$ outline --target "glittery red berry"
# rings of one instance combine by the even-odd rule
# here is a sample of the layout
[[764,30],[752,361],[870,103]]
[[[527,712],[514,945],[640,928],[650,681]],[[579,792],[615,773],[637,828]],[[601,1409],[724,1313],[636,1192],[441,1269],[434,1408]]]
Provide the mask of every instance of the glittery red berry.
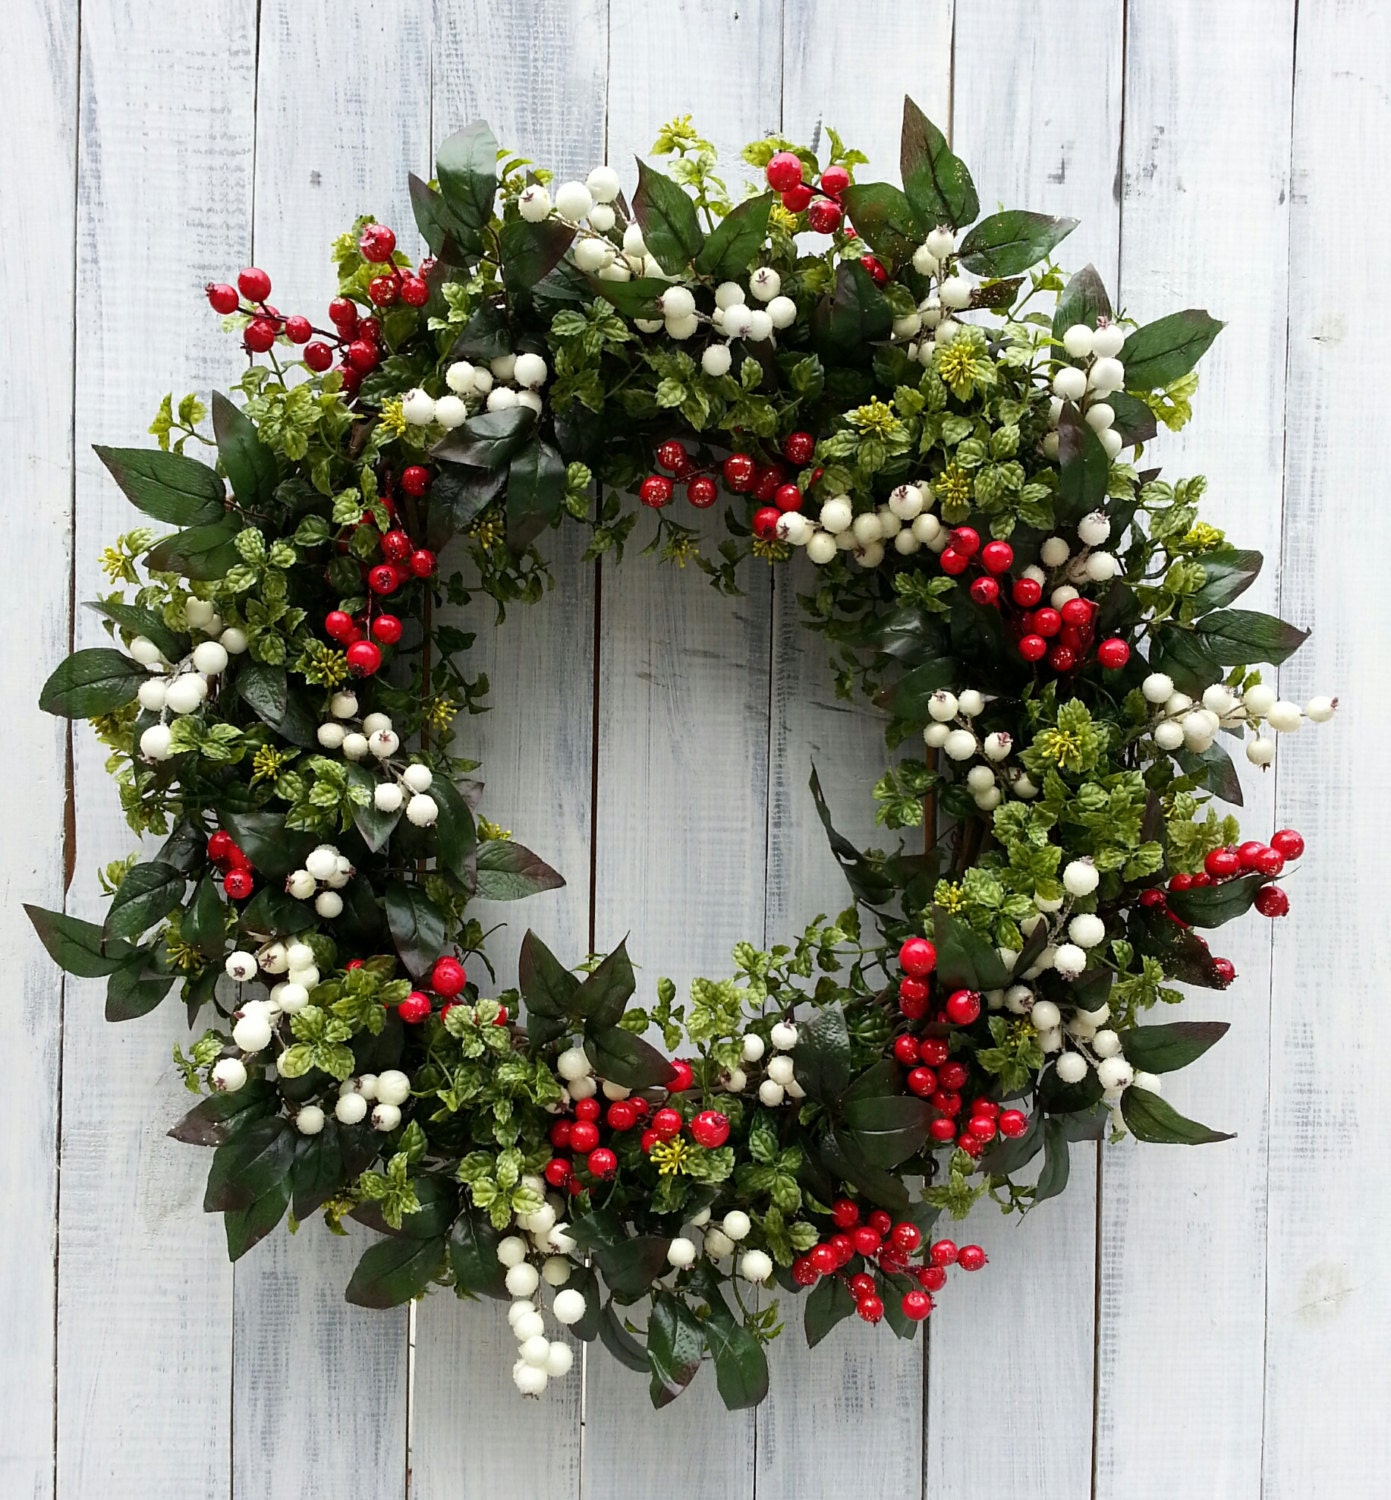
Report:
[[1019,653],[1026,662],[1035,662],[1040,660],[1046,655],[1048,648],[1046,640],[1039,634],[1027,634],[1021,638],[1018,644]]
[[432,576],[436,570],[437,560],[434,552],[426,548],[417,548],[411,553],[408,563],[410,574],[419,580]]
[[758,467],[750,454],[736,453],[725,459],[722,466],[722,470],[726,486],[732,493],[746,493],[752,486]]
[[779,151],[772,156],[766,167],[766,178],[769,185],[774,191],[784,193],[802,183],[803,167],[800,158],[790,151]]
[[408,1024],[418,1024],[431,1014],[432,1006],[429,997],[420,991],[411,991],[399,1004],[398,1013],[402,1021]]
[[994,577],[982,576],[973,580],[969,590],[972,600],[977,604],[983,606],[991,606],[997,603],[1000,591],[998,582]]
[[1232,877],[1240,873],[1241,861],[1236,850],[1228,848],[1219,848],[1209,852],[1204,861],[1205,872],[1214,879],[1220,880]]
[[915,1066],[918,1062],[920,1054],[919,1049],[919,1044],[916,1038],[910,1035],[904,1034],[895,1038],[893,1045],[894,1055],[899,1062],[909,1067]]
[[832,198],[822,196],[813,198],[807,209],[809,227],[816,233],[830,234],[840,227],[843,217],[841,205]]
[[965,554],[960,552],[952,546],[948,546],[940,555],[939,561],[943,572],[951,576],[958,576],[964,573],[969,566],[970,560]]
[[657,1134],[660,1139],[670,1139],[679,1134],[683,1127],[684,1121],[679,1111],[669,1107],[663,1107],[655,1112],[652,1118],[651,1127]]
[[946,1267],[956,1262],[958,1255],[958,1249],[955,1243],[948,1239],[942,1239],[933,1243],[929,1253],[932,1264],[941,1267]]
[[674,1059],[671,1064],[674,1076],[666,1085],[668,1093],[679,1093],[688,1090],[694,1082],[694,1074],[689,1063],[681,1059]]
[[752,529],[755,536],[763,540],[775,540],[777,524],[782,512],[774,506],[764,506],[755,512],[752,521]]
[[420,465],[410,465],[403,469],[400,480],[401,488],[405,494],[415,497],[423,496],[429,488],[431,477],[430,469]]
[[396,237],[393,231],[385,225],[373,223],[365,227],[359,241],[359,250],[365,260],[374,263],[387,263],[391,258],[396,246]]
[[306,345],[303,352],[304,363],[314,372],[321,373],[325,371],[331,366],[333,357],[332,352],[328,345],[316,340]]
[[370,630],[373,637],[384,645],[395,645],[400,641],[403,631],[402,621],[398,617],[388,614],[378,614],[371,622]]
[[431,973],[431,986],[437,994],[451,998],[459,994],[465,987],[467,980],[466,970],[459,960],[446,954],[436,960]]
[[1005,1110],[1000,1114],[997,1123],[1001,1135],[1007,1138],[1017,1138],[1023,1135],[1028,1127],[1028,1117],[1022,1112],[1018,1110]]
[[1288,895],[1282,888],[1274,885],[1265,885],[1257,892],[1254,903],[1257,911],[1266,918],[1280,918],[1288,914],[1290,907]]
[[691,1120],[691,1133],[694,1140],[700,1145],[708,1149],[717,1149],[725,1143],[730,1133],[730,1123],[727,1116],[717,1110],[703,1110]]
[[428,284],[418,276],[407,275],[402,278],[400,285],[400,297],[402,302],[411,307],[423,307],[429,302],[430,290]]
[[909,938],[901,945],[898,957],[900,965],[908,975],[920,979],[931,973],[936,966],[937,956],[934,944],[924,937],[915,936]]
[[910,1091],[920,1097],[929,1098],[938,1090],[938,1076],[931,1068],[919,1065],[912,1068],[905,1079]]
[[820,189],[829,196],[838,197],[850,183],[850,173],[843,165],[833,164],[824,169],[820,178]]
[[988,1258],[982,1248],[977,1245],[968,1245],[961,1248],[958,1254],[957,1262],[963,1271],[974,1272],[980,1270],[986,1265]]
[[719,491],[713,479],[703,475],[692,478],[687,485],[687,499],[692,506],[702,509],[707,508],[714,504]]
[[607,1179],[616,1173],[618,1164],[617,1157],[613,1151],[604,1147],[599,1147],[588,1154],[586,1164],[588,1171],[593,1175],[601,1179]]
[[799,214],[805,211],[815,196],[815,191],[809,184],[799,183],[782,193],[782,206],[791,213]]
[[981,1000],[979,995],[969,990],[962,989],[951,994],[946,1003],[946,1012],[949,1020],[958,1025],[970,1025],[978,1018],[981,1008]]
[[601,1137],[598,1126],[591,1120],[577,1120],[572,1125],[570,1135],[570,1146],[577,1154],[586,1155],[597,1147]]
[[389,595],[395,592],[402,582],[401,574],[393,564],[381,564],[370,569],[367,575],[367,583],[370,590],[377,595]]
[[571,1163],[563,1158],[554,1158],[544,1167],[543,1176],[551,1186],[562,1189],[568,1185],[572,1174]]
[[851,1199],[841,1198],[834,1201],[831,1205],[830,1213],[832,1220],[836,1227],[843,1230],[850,1229],[857,1225],[860,1219],[860,1210],[857,1204]]
[[875,1293],[870,1293],[859,1298],[856,1303],[856,1310],[859,1317],[864,1321],[871,1324],[878,1324],[883,1317],[885,1310],[883,1300]]
[[926,1319],[933,1309],[933,1300],[928,1293],[920,1289],[914,1289],[904,1294],[901,1305],[904,1316],[914,1322]]
[[243,334],[245,348],[256,353],[264,353],[272,347],[276,338],[276,326],[271,320],[264,318],[255,318],[246,327]]
[[244,900],[252,894],[254,887],[254,880],[250,871],[244,867],[238,866],[228,871],[223,878],[223,888],[228,897],[233,900]]
[[887,269],[877,257],[871,254],[866,254],[860,257],[860,264],[877,286],[883,286],[887,283],[888,277]]
[[1016,605],[1022,608],[1031,609],[1038,605],[1042,597],[1042,585],[1035,579],[1026,577],[1015,580],[1011,588],[1011,598]]
[[1127,642],[1118,637],[1113,637],[1101,642],[1097,649],[1097,657],[1103,667],[1108,670],[1120,670],[1126,666],[1130,657],[1130,648]]
[[644,479],[639,488],[639,497],[642,504],[651,508],[662,508],[670,502],[673,492],[671,480],[662,475],[651,475]]
[[1013,564],[1014,557],[1013,550],[1009,543],[1001,540],[992,540],[982,547],[980,555],[981,565],[991,574],[998,575],[1006,573]]

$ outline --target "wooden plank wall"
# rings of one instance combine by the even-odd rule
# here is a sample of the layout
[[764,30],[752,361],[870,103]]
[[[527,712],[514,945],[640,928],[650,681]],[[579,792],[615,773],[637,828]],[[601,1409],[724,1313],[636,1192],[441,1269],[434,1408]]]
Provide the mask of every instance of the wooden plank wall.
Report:
[[[342,0],[332,8],[284,0],[18,0],[6,34],[13,142],[0,190],[9,379],[0,411],[13,586],[0,593],[0,699],[10,708],[14,806],[0,878],[8,1003],[1,1009],[0,1196],[0,1496],[274,1500],[312,1493],[402,1497],[803,1497],[847,1490],[949,1500],[1382,1498],[1388,1491],[1391,1175],[1378,1136],[1387,1115],[1379,1011],[1387,938],[1374,903],[1391,879],[1387,779],[1376,758],[1391,728],[1378,583],[1391,554],[1382,476],[1378,302],[1391,276],[1391,219],[1381,181],[1391,142],[1391,17],[1377,0],[576,0]],[[128,849],[97,746],[30,707],[53,659],[100,634],[80,602],[101,585],[96,554],[132,518],[89,452],[92,442],[136,442],[163,392],[226,386],[238,364],[199,290],[254,258],[272,272],[280,305],[313,307],[329,294],[328,240],[363,209],[406,225],[405,172],[428,172],[435,138],[480,113],[517,149],[572,176],[605,158],[625,172],[671,114],[689,111],[731,156],[749,136],[834,125],[892,179],[902,92],[950,128],[990,207],[999,201],[1082,217],[1068,261],[1092,260],[1137,317],[1199,303],[1230,322],[1205,370],[1195,424],[1158,450],[1171,472],[1207,471],[1215,519],[1270,559],[1257,601],[1316,631],[1279,680],[1286,696],[1336,691],[1345,704],[1334,727],[1294,738],[1271,775],[1246,777],[1251,832],[1293,824],[1312,836],[1288,921],[1232,937],[1240,984],[1191,1008],[1236,1023],[1226,1044],[1174,1090],[1178,1103],[1240,1135],[1211,1150],[1075,1148],[1070,1194],[1018,1227],[980,1216],[992,1270],[955,1289],[915,1344],[844,1325],[812,1357],[794,1330],[775,1350],[773,1397],[757,1414],[725,1417],[708,1380],[658,1416],[639,1379],[600,1355],[538,1404],[515,1398],[502,1311],[431,1298],[412,1317],[348,1311],[339,1296],[360,1239],[279,1235],[231,1270],[217,1223],[200,1214],[202,1159],[163,1137],[181,1102],[167,1059],[183,1028],[174,1009],[121,1029],[104,1024],[98,984],[58,980],[17,909],[22,899],[95,914],[98,867]],[[583,563],[567,537],[548,599],[495,633],[482,615],[477,660],[500,690],[500,710],[458,726],[460,748],[484,761],[489,811],[568,873],[570,885],[502,919],[499,979],[508,983],[526,924],[567,954],[630,939],[643,983],[722,971],[737,937],[781,938],[845,900],[805,789],[812,760],[848,833],[873,836],[869,786],[885,758],[874,722],[836,699],[819,647],[797,628],[796,576],[747,567],[738,600],[719,599],[697,573]]]

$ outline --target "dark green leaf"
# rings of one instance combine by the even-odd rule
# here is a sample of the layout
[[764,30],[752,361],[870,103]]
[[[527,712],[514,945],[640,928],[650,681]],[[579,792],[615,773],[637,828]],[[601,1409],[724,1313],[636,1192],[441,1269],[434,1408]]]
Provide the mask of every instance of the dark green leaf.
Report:
[[385,902],[388,923],[394,945],[410,975],[418,980],[424,977],[444,949],[448,934],[447,917],[419,885],[393,881],[386,887]]
[[80,978],[106,977],[130,961],[136,950],[127,942],[117,939],[107,939],[99,925],[81,920],[65,913],[48,910],[26,903],[24,909],[50,956],[66,972]]
[[1165,1073],[1178,1070],[1194,1062],[1226,1034],[1229,1028],[1228,1022],[1177,1022],[1165,1024],[1138,1026],[1122,1033],[1124,1055],[1136,1069],[1153,1073]]
[[610,1301],[604,1305],[598,1328],[598,1336],[605,1347],[620,1363],[637,1372],[648,1373],[650,1369],[644,1348],[626,1329],[611,1300]]
[[507,481],[507,469],[486,469],[442,461],[431,487],[427,523],[427,539],[437,549],[442,548],[455,533],[465,531],[502,493]]
[[476,827],[473,813],[455,784],[448,777],[441,775],[436,777],[431,789],[440,813],[435,828],[436,846],[439,862],[465,884],[473,880],[475,853],[478,847]]
[[224,809],[219,814],[220,823],[232,836],[259,874],[270,879],[280,880],[302,866],[305,858],[318,841],[314,834],[287,829],[283,815],[266,811],[248,812],[229,811]]
[[465,359],[487,362],[513,351],[514,336],[505,309],[497,303],[486,301],[477,306],[450,348],[449,361]]
[[1010,982],[1009,970],[1000,958],[995,946],[964,922],[939,906],[933,909],[933,938],[937,952],[936,976],[939,987],[949,991],[964,988],[980,992],[1003,988]]
[[546,441],[538,439],[521,450],[511,461],[508,478],[506,503],[508,546],[519,554],[562,514],[566,487],[566,466],[558,451]]
[[152,951],[146,949],[108,977],[104,1014],[107,1021],[114,1022],[136,1019],[153,1011],[165,998],[177,977],[170,968],[166,951],[161,947]]
[[1055,511],[1057,523],[1067,528],[1075,527],[1085,515],[1102,506],[1105,501],[1111,463],[1098,436],[1080,417],[1075,407],[1068,405],[1064,409],[1058,425],[1059,453],[1059,488]]
[[868,272],[856,261],[841,261],[837,267],[835,291],[817,305],[813,321],[813,332],[819,347],[833,359],[867,362],[871,354],[870,345],[889,336],[893,319],[892,309]]
[[255,932],[272,932],[285,936],[309,930],[318,924],[312,903],[299,901],[289,896],[281,886],[265,884],[241,909],[241,922],[247,930]]
[[235,1262],[268,1235],[281,1221],[290,1202],[291,1188],[289,1177],[282,1177],[270,1183],[252,1202],[242,1209],[225,1212],[224,1227],[229,1260]]
[[907,1094],[853,1100],[845,1106],[845,1120],[853,1135],[854,1142],[870,1164],[882,1168],[893,1168],[916,1153],[927,1139],[929,1123],[934,1114],[932,1106],[923,1099]]
[[1077,227],[1077,219],[1059,218],[1022,210],[999,212],[981,220],[965,236],[959,248],[960,263],[969,271],[982,276],[1002,277],[1018,275],[1045,259],[1055,247]]
[[134,865],[126,874],[109,907],[104,928],[108,936],[135,939],[181,904],[186,882],[184,874],[170,866],[154,862]]
[[563,877],[531,851],[511,840],[492,840],[484,843],[478,851],[477,864],[477,895],[481,898],[496,900],[515,900],[565,886]]
[[273,1086],[261,1079],[252,1079],[236,1092],[211,1095],[203,1099],[186,1114],[181,1121],[167,1132],[169,1137],[184,1143],[210,1147],[222,1145],[240,1129],[259,1119],[263,1119],[278,1108],[278,1097]]
[[912,206],[921,232],[925,234],[941,224],[958,229],[974,221],[979,212],[979,201],[969,171],[951,151],[941,131],[929,121],[913,101],[905,96],[901,140],[901,177],[906,195]]
[[135,699],[140,685],[149,676],[144,667],[122,652],[113,648],[91,648],[74,653],[58,666],[45,683],[39,699],[39,707],[48,713],[69,718],[93,717],[111,712]]
[[446,1239],[442,1236],[426,1239],[393,1236],[384,1239],[368,1248],[355,1269],[345,1294],[346,1300],[355,1305],[378,1309],[398,1306],[425,1292],[441,1266],[446,1250]]
[[[368,794],[370,800],[363,804],[355,804],[353,808],[353,822],[371,853],[378,853],[385,847],[402,816],[403,809],[388,813],[378,810],[375,804],[374,795],[378,780],[367,767],[350,761],[346,767],[349,784],[362,787]],[[435,799],[440,806],[440,800],[436,790]]]
[[923,238],[912,206],[902,190],[887,183],[851,184],[844,191],[840,200],[853,222],[856,233],[880,256],[899,266],[910,259]]
[[1222,666],[1262,663],[1278,666],[1297,650],[1309,633],[1267,614],[1240,609],[1223,609],[1203,617],[1196,626],[1196,632],[1204,647]]
[[519,987],[528,1012],[548,1018],[557,1018],[571,1015],[573,997],[579,986],[579,979],[561,964],[534,932],[528,930],[521,945],[518,972]]
[[1033,1202],[1036,1204],[1063,1192],[1066,1187],[1070,1172],[1070,1144],[1061,1119],[1051,1115],[1044,1123],[1044,1163],[1037,1179]]
[[528,441],[535,423],[535,414],[527,407],[517,406],[498,411],[486,411],[470,418],[443,438],[431,451],[433,457],[482,469],[498,469],[505,465]]
[[660,1292],[654,1299],[648,1323],[647,1356],[652,1375],[651,1396],[653,1406],[659,1409],[677,1398],[699,1371],[705,1341],[704,1330],[687,1303],[668,1292]]
[[693,201],[678,183],[638,159],[638,184],[633,200],[633,210],[648,250],[665,272],[674,275],[684,271],[699,255],[704,242]]
[[644,1089],[668,1084],[676,1077],[670,1061],[643,1039],[617,1026],[611,1026],[589,1032],[585,1035],[584,1050],[599,1077],[630,1089]]
[[617,1026],[635,989],[635,979],[625,939],[582,981],[570,1004],[571,1013],[582,1018],[596,1028]]
[[1043,1128],[1045,1119],[1044,1112],[1040,1109],[1031,1113],[1025,1133],[1012,1139],[1004,1139],[981,1159],[981,1167],[984,1172],[996,1176],[1007,1176],[1023,1168],[1044,1146]]
[[1181,1115],[1160,1096],[1149,1091],[1132,1086],[1122,1095],[1121,1108],[1123,1118],[1129,1130],[1138,1140],[1155,1143],[1202,1144],[1234,1139],[1232,1134],[1215,1131]]
[[855,1300],[841,1277],[836,1275],[821,1277],[807,1295],[804,1310],[804,1332],[808,1348],[815,1348],[833,1328],[855,1312]]
[[279,479],[275,454],[261,440],[251,419],[222,394],[214,391],[211,398],[211,413],[219,458],[229,478],[235,497],[244,507],[258,507],[270,501]]
[[204,525],[221,517],[225,508],[225,485],[213,468],[185,456],[156,449],[134,449],[94,446],[94,450],[133,505],[142,512],[166,524],[188,527]]
[[290,689],[284,667],[253,661],[245,661],[236,668],[234,684],[238,695],[264,723],[275,729],[278,735],[292,744],[304,748],[313,748],[316,744],[317,720],[301,696]]
[[847,1108],[854,1100],[875,1100],[902,1093],[902,1068],[893,1057],[880,1059],[859,1074],[843,1092],[840,1097],[843,1106]]
[[740,1410],[755,1407],[768,1395],[769,1375],[767,1359],[761,1344],[741,1318],[736,1318],[721,1295],[709,1299],[709,1311],[704,1323],[706,1340],[714,1363],[718,1391],[727,1410]]
[[798,1023],[798,1043],[793,1055],[796,1080],[810,1097],[824,1103],[834,1100],[845,1090],[851,1080],[851,1049],[846,1017],[839,1001],[820,1007],[809,1019]]
[[1207,946],[1196,934],[1170,920],[1167,913],[1155,913],[1143,909],[1133,921],[1138,948],[1158,959],[1168,977],[1179,982],[1210,988],[1225,989],[1229,982],[1218,970]]
[[498,1260],[496,1250],[501,1237],[486,1212],[467,1207],[454,1222],[449,1239],[449,1255],[457,1289],[476,1296],[506,1298],[505,1269]]
[[1203,310],[1191,309],[1167,316],[1140,328],[1128,335],[1119,357],[1124,365],[1126,390],[1133,391],[1163,389],[1190,371],[1210,346],[1224,325]]
[[1227,606],[1248,589],[1259,574],[1263,565],[1263,556],[1259,551],[1223,547],[1200,554],[1199,560],[1205,576],[1203,584],[1189,599],[1196,613],[1201,614]]
[[144,636],[154,644],[168,661],[177,662],[188,650],[188,637],[169,629],[161,615],[150,609],[114,601],[92,601],[87,606],[121,626],[133,636]]
[[204,1201],[205,1212],[247,1209],[274,1184],[287,1178],[295,1153],[296,1133],[285,1118],[273,1116],[252,1121],[217,1148],[210,1171]]
[[766,238],[767,224],[773,201],[773,193],[764,193],[737,204],[717,225],[706,240],[695,259],[695,269],[699,274],[719,280],[743,277],[760,252]]
[[859,899],[872,906],[883,905],[894,896],[896,888],[893,882],[883,870],[878,869],[846,838],[834,828],[814,766],[809,783],[818,814],[833,852],[853,892]]
[[1253,904],[1260,888],[1268,882],[1268,876],[1252,873],[1207,886],[1195,886],[1185,890],[1168,892],[1168,907],[1172,913],[1190,925],[1205,928],[1216,928],[1245,913]]
[[1195,632],[1170,624],[1161,627],[1154,633],[1155,647],[1151,650],[1150,663],[1151,669],[1171,676],[1179,690],[1199,698],[1206,687],[1222,676],[1221,665]]
[[319,1134],[302,1138],[291,1173],[292,1211],[297,1221],[307,1220],[322,1204],[340,1193],[347,1183],[348,1177],[344,1164],[339,1122],[330,1116]]
[[1059,340],[1068,328],[1083,323],[1094,330],[1100,318],[1112,318],[1112,308],[1103,282],[1093,266],[1088,264],[1068,281],[1059,297],[1054,316],[1052,328],[1053,336]]
[[891,709],[894,716],[912,724],[927,723],[929,716],[927,706],[928,700],[940,689],[958,680],[959,665],[952,656],[944,655],[923,662],[903,675],[893,689]]
[[842,1131],[827,1130],[821,1141],[821,1157],[827,1168],[842,1180],[851,1184],[873,1202],[900,1216],[908,1207],[908,1193],[899,1175],[875,1166],[866,1159],[851,1135]]
[[575,237],[576,229],[552,217],[535,223],[519,218],[505,223],[498,234],[505,284],[514,291],[528,291],[552,270],[566,253]]
[[418,231],[433,255],[438,256],[443,248],[448,232],[442,196],[431,188],[427,182],[412,173],[408,175],[408,185],[413,214]]
[[1144,401],[1125,392],[1117,391],[1107,395],[1105,399],[1115,413],[1114,428],[1120,435],[1125,445],[1138,444],[1151,441],[1158,432],[1157,420],[1153,411]]
[[171,572],[195,581],[210,581],[222,578],[241,558],[233,541],[241,529],[240,523],[232,516],[219,521],[178,532],[157,542],[144,557],[145,565],[150,571]]
[[593,293],[607,301],[626,317],[656,318],[661,316],[658,300],[668,288],[669,282],[656,278],[639,278],[625,282],[613,281],[592,276],[587,279]]
[[485,121],[477,120],[449,136],[439,148],[436,160],[436,175],[450,226],[458,232],[465,243],[477,243],[481,231],[492,219],[497,186],[496,164],[498,157],[497,142]]
[[621,1239],[616,1244],[597,1246],[593,1252],[594,1258],[610,1290],[622,1300],[631,1301],[645,1294],[655,1280],[668,1270],[667,1252],[671,1242],[669,1237],[654,1235],[640,1235]]
[[1199,752],[1183,749],[1174,752],[1175,758],[1185,773],[1198,779],[1199,784],[1227,802],[1237,806],[1243,805],[1243,795],[1239,776],[1228,752],[1219,744],[1214,742],[1207,750]]

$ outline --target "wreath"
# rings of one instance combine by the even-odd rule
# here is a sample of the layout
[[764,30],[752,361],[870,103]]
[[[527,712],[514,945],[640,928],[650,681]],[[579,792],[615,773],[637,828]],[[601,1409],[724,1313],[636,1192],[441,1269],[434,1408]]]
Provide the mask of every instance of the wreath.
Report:
[[[808,1343],[851,1314],[911,1338],[951,1274],[983,1268],[987,1254],[938,1230],[985,1197],[1022,1214],[1065,1186],[1069,1142],[1119,1136],[1190,1144],[1226,1139],[1166,1103],[1161,1079],[1217,1042],[1225,1023],[1145,1021],[1189,985],[1225,988],[1235,975],[1197,930],[1289,908],[1276,879],[1304,845],[1292,829],[1248,842],[1216,803],[1242,800],[1229,746],[1268,767],[1278,734],[1332,717],[1334,701],[1285,702],[1253,667],[1282,664],[1306,632],[1234,604],[1262,564],[1198,514],[1205,482],[1140,467],[1143,447],[1189,419],[1198,362],[1222,326],[1199,309],[1140,324],[1113,309],[1093,268],[1065,279],[1051,257],[1076,221],[1014,210],[982,216],[970,174],[911,100],[902,123],[902,187],[855,180],[866,159],[829,131],[829,158],[775,135],[743,150],[759,179],[735,202],[712,148],[683,117],[663,127],[628,204],[612,167],[560,184],[473,124],[443,143],[435,181],[409,184],[426,257],[413,266],[388,226],[363,217],[333,246],[340,287],[323,326],[272,306],[270,276],[255,267],[206,293],[250,358],[231,398],[166,397],[151,429],[159,447],[96,450],[134,507],[172,531],[130,530],[101,559],[113,591],[95,601],[112,643],[69,656],[44,686],[42,708],[93,723],[134,833],[164,840],[104,870],[105,922],[30,908],[47,950],[69,974],[105,978],[109,1020],[146,1015],[177,987],[196,1038],[173,1057],[197,1103],[170,1134],[213,1149],[204,1208],[222,1214],[233,1260],[283,1221],[355,1219],[377,1231],[346,1288],[351,1303],[388,1308],[439,1287],[510,1300],[518,1389],[534,1397],[573,1366],[572,1334],[649,1375],[655,1405],[678,1396],[708,1355],[728,1407],[761,1401],[780,1296],[804,1293]],[[519,898],[561,884],[558,873],[480,813],[476,764],[455,752],[455,717],[482,707],[457,610],[484,594],[502,610],[546,593],[545,536],[562,525],[589,527],[588,557],[621,556],[646,509],[660,560],[697,566],[729,593],[748,554],[799,573],[806,625],[826,638],[841,689],[883,712],[889,749],[918,738],[922,758],[890,758],[872,793],[897,848],[861,850],[836,831],[813,774],[811,792],[854,899],[780,946],[736,946],[732,976],[696,980],[684,1002],[665,978],[641,1007],[626,946],[568,966],[528,931],[515,990],[496,992],[474,901]],[[725,536],[710,553],[681,507],[711,508],[725,496]]]

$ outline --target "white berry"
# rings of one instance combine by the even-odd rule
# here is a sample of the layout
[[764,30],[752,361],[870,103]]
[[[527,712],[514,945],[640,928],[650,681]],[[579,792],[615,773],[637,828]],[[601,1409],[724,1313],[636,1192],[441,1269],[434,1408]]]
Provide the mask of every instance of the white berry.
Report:
[[770,1034],[772,1044],[775,1049],[781,1051],[789,1051],[796,1047],[798,1039],[798,1031],[796,1026],[787,1022],[778,1022],[773,1027]]
[[586,1301],[582,1293],[572,1288],[567,1288],[557,1293],[553,1305],[553,1312],[558,1321],[567,1326],[578,1322],[585,1314],[587,1306]]
[[1065,1084],[1078,1084],[1085,1078],[1089,1070],[1089,1066],[1086,1060],[1080,1053],[1068,1052],[1059,1057],[1055,1066],[1058,1079]]
[[406,816],[408,821],[416,827],[431,827],[438,819],[438,806],[434,799],[427,794],[414,794],[406,805]]
[[235,1093],[245,1086],[248,1077],[246,1068],[242,1061],[236,1058],[225,1058],[218,1061],[212,1069],[211,1082],[214,1089],[226,1093]]
[[543,221],[548,217],[551,211],[551,202],[549,194],[544,186],[535,183],[527,185],[518,196],[517,205],[521,217],[528,222],[535,223]]
[[1069,861],[1063,872],[1063,884],[1068,893],[1075,897],[1084,897],[1095,891],[1099,883],[1099,874],[1090,859]]

